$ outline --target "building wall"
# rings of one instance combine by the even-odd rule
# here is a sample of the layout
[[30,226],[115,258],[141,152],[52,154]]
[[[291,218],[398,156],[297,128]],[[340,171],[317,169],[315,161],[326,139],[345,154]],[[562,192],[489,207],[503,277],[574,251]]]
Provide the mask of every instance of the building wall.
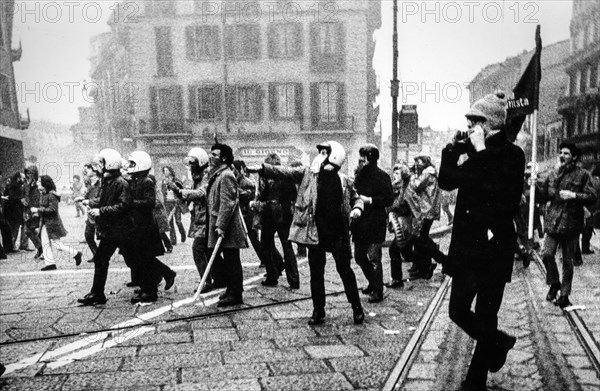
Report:
[[[368,68],[373,61],[369,56],[369,46],[373,44],[369,17],[379,4],[363,1],[337,1],[334,15],[324,11],[318,16],[307,14],[297,20],[302,23],[302,55],[296,59],[269,59],[268,26],[283,21],[281,14],[265,15],[257,22],[260,27],[260,58],[255,60],[227,60],[224,67],[223,50],[218,60],[196,62],[187,58],[186,25],[210,25],[219,27],[221,40],[225,39],[220,15],[206,17],[194,12],[193,1],[175,1],[176,16],[162,17],[141,16],[136,23],[127,24],[130,40],[127,57],[127,81],[133,83],[137,92],[133,109],[138,124],[136,141],[137,147],[147,149],[159,163],[180,165],[190,146],[210,147],[216,133],[220,141],[231,144],[235,151],[251,163],[261,161],[269,150],[287,151],[290,159],[298,159],[308,163],[316,153],[316,143],[330,139],[341,141],[348,153],[349,171],[357,165],[359,146],[367,142],[367,138],[373,131],[369,118],[369,88],[373,89],[376,83],[368,83]],[[254,121],[230,121],[228,130],[225,120],[203,121],[191,121],[189,86],[208,84],[224,85],[224,73],[227,73],[227,85],[258,84],[262,89],[262,119]],[[345,66],[342,72],[318,73],[311,71],[311,26],[313,22],[334,17],[344,25]],[[318,130],[313,128],[311,120],[311,82],[330,82],[343,83],[345,87],[345,126],[330,130]],[[183,90],[182,108],[186,122],[176,134],[151,131],[151,88],[181,86]],[[276,82],[300,83],[302,87],[302,118],[290,120],[275,120],[270,117],[269,83]],[[173,77],[157,77],[157,56],[155,27],[170,27],[173,64]],[[226,22],[228,26],[247,23],[235,19],[230,16]],[[305,10],[311,5],[302,4]],[[225,101],[221,107],[225,111]]]

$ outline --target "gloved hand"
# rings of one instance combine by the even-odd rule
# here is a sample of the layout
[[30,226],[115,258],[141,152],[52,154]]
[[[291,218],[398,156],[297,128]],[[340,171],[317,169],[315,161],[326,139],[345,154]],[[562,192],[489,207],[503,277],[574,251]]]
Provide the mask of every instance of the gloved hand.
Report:
[[350,218],[353,220],[355,220],[361,217],[362,213],[362,212],[360,209],[356,208],[350,212]]

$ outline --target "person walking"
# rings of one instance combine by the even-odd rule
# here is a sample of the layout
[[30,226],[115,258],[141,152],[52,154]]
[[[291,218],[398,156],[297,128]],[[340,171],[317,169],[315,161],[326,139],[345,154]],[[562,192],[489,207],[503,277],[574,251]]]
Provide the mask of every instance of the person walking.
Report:
[[[84,183],[87,181],[86,189],[82,197],[75,199],[75,203],[82,203],[83,199],[92,200],[96,199],[100,196],[101,182],[101,172],[96,171],[93,165],[88,163],[84,166],[86,174],[86,178],[84,179]],[[92,254],[87,260],[88,263],[93,263],[98,247],[96,241],[96,225],[95,218],[89,214],[87,214],[84,235],[85,240]]]
[[336,264],[336,269],[342,280],[347,299],[352,306],[354,324],[361,324],[364,320],[364,313],[360,300],[355,275],[351,267],[352,254],[349,233],[349,225],[351,210],[355,210],[353,217],[358,218],[362,212],[363,202],[356,193],[351,180],[339,172],[345,161],[346,153],[342,145],[335,141],[329,141],[317,145],[318,154],[313,161],[310,167],[288,167],[274,166],[263,163],[262,166],[250,168],[265,178],[282,179],[299,184],[297,200],[294,206],[294,212],[289,239],[299,244],[307,245],[310,271],[310,280],[313,311],[308,325],[319,325],[325,322],[325,307],[326,301],[324,277],[327,252],[331,252]]
[[220,250],[222,257],[220,265],[225,277],[227,288],[225,293],[216,305],[219,307],[225,307],[234,305],[243,304],[243,272],[240,257],[240,249],[248,247],[246,235],[240,209],[238,194],[238,183],[231,168],[234,159],[233,152],[230,146],[220,143],[215,143],[211,148],[211,153],[209,157],[209,166],[207,190],[207,226],[208,252],[212,253],[216,246],[218,239],[222,239]]
[[[555,305],[564,308],[570,305],[569,296],[571,292],[573,276],[573,265],[579,240],[584,224],[584,207],[595,203],[597,197],[590,173],[577,165],[581,153],[578,147],[570,143],[564,142],[559,145],[559,167],[551,172],[543,182],[535,188],[540,201],[547,203],[544,224],[545,234],[542,255],[543,262],[546,267],[546,282],[549,286],[549,290],[546,296],[546,301],[554,301]],[[556,249],[560,245],[562,249],[562,281],[560,278],[555,258]],[[537,179],[532,175],[531,182]],[[560,292],[559,296],[556,300],[556,295]]]
[[173,249],[168,233],[170,231],[170,227],[163,196],[162,189],[160,188],[154,175],[149,175],[150,179],[155,183],[156,203],[153,212],[154,218],[158,226],[159,231],[162,242],[165,249],[166,253],[172,253]]
[[[296,257],[292,244],[289,240],[289,232],[292,221],[292,205],[296,198],[296,188],[294,184],[288,181],[271,179],[263,179],[257,201],[264,204],[262,213],[261,248],[265,255],[266,279],[260,284],[272,287],[277,285],[282,269],[277,256],[275,244],[275,233],[279,237],[283,252],[283,267],[286,272],[287,281],[291,289],[299,289],[299,276]],[[281,166],[281,159],[275,152],[265,158],[265,163],[275,166]]]
[[41,191],[40,207],[30,207],[31,214],[40,216],[40,233],[44,254],[45,266],[40,270],[45,271],[57,270],[56,262],[58,258],[57,250],[73,254],[76,266],[80,265],[82,257],[82,252],[64,244],[61,239],[67,235],[67,232],[63,225],[59,212],[60,195],[56,191],[56,187],[51,177],[47,175],[42,175],[37,182],[40,193]]
[[[71,186],[72,197],[74,201],[83,195],[83,189],[84,187],[82,182],[80,176],[76,174],[72,178],[73,180]],[[85,216],[85,210],[82,204],[77,202],[74,202],[76,210],[76,217]]]
[[39,233],[39,224],[40,226],[39,216],[33,216],[30,210],[31,207],[39,207],[41,195],[37,182],[39,178],[37,167],[33,165],[25,168],[25,173],[26,179],[23,187],[24,193],[24,206],[25,206],[23,215],[24,221],[24,232],[22,232],[21,243],[19,249],[29,251],[28,245],[29,239],[33,244],[37,252],[33,259],[39,259],[43,254],[43,248]]
[[368,286],[362,292],[369,295],[368,303],[382,302],[383,298],[383,288],[382,245],[385,240],[386,232],[387,213],[386,208],[392,204],[394,196],[391,181],[389,175],[377,166],[380,154],[378,148],[372,144],[366,144],[359,149],[359,163],[354,184],[357,194],[361,199],[364,205],[364,209],[360,217],[353,220],[351,225],[352,239],[354,243],[354,255],[356,262],[361,268],[368,282]]
[[187,236],[181,220],[182,211],[180,203],[172,189],[172,185],[176,185],[178,188],[183,189],[183,184],[177,177],[172,167],[166,165],[163,169],[164,178],[161,187],[169,220],[170,228],[170,241],[173,246],[177,244],[177,237],[175,229],[175,224],[179,231],[182,243],[185,242]]
[[[457,136],[443,149],[439,177],[440,188],[449,191],[458,189],[454,221],[448,257],[443,266],[444,273],[453,277],[449,306],[449,318],[477,342],[462,389],[467,390],[486,390],[487,372],[497,372],[504,365],[509,351],[515,344],[516,338],[498,330],[498,312],[500,308],[506,283],[511,281],[516,234],[513,221],[518,212],[521,199],[525,162],[523,150],[508,141],[504,129],[506,117],[506,101],[504,93],[498,91],[475,102],[467,113],[468,139],[462,140]],[[459,165],[459,160],[465,152],[469,158]],[[470,309],[476,299],[475,310]]]
[[595,204],[587,206],[589,212],[589,216],[586,219],[585,225],[581,237],[582,254],[595,254],[591,247],[591,241],[595,228],[600,228],[600,164],[598,164],[590,171],[593,186],[596,194],[596,200]]
[[10,229],[11,235],[11,242],[4,245],[5,251],[9,252],[16,251],[17,247],[16,243],[18,238],[21,227],[23,224],[24,200],[24,192],[23,187],[25,179],[25,175],[20,172],[16,172],[10,179],[7,184],[4,191],[5,200],[4,205],[4,217]]
[[131,217],[132,197],[129,184],[121,175],[122,160],[121,156],[117,151],[108,148],[100,151],[94,161],[95,169],[102,173],[102,181],[99,199],[83,200],[83,204],[91,207],[87,212],[95,218],[97,231],[100,241],[94,260],[95,269],[91,291],[82,298],[77,300],[80,304],[85,305],[105,304],[107,301],[104,290],[108,273],[109,262],[111,257],[117,248],[127,253],[131,245],[131,236],[133,232],[133,223]]

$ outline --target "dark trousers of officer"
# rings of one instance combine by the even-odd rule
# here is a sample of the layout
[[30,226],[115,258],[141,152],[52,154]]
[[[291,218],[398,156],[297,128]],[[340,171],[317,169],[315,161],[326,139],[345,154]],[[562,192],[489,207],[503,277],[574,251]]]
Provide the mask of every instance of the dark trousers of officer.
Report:
[[[235,298],[241,298],[243,290],[243,272],[240,257],[240,250],[236,248],[226,248],[221,251],[221,259],[216,259],[213,267],[217,266],[218,274],[222,274],[223,281],[227,287],[226,294],[234,297]],[[209,248],[209,252],[212,254],[214,248]]]
[[355,250],[354,255],[356,262],[361,268],[365,276],[369,282],[369,285],[374,293],[379,294],[383,294],[383,281],[382,256],[382,243],[355,243]]
[[104,290],[107,278],[110,259],[117,248],[118,248],[127,255],[130,244],[123,240],[119,240],[101,239],[94,259],[95,268],[94,273],[93,284],[90,292],[97,295],[104,295]]
[[279,237],[283,251],[283,257],[287,280],[290,286],[297,287],[299,284],[299,276],[296,257],[293,248],[292,243],[288,240],[291,220],[277,223],[272,219],[266,218],[263,222],[261,237],[261,245],[265,258],[265,262],[267,277],[267,281],[277,281],[281,271],[280,255],[275,246],[275,232]]
[[91,250],[92,256],[95,256],[98,249],[98,245],[96,244],[95,237],[95,233],[96,229],[95,224],[91,224],[90,222],[86,222],[85,230],[84,233],[84,237],[88,246]]
[[[477,341],[476,346],[467,375],[466,380],[469,383],[484,384],[487,379],[487,374],[489,367],[489,358],[492,353],[492,348],[499,338],[500,333],[497,328],[498,322],[498,314],[502,301],[505,283],[503,282],[489,280],[484,282],[475,280],[472,276],[456,275],[453,279],[449,307],[449,317],[472,338]],[[476,296],[475,313],[471,309],[472,303]]]
[[[310,270],[310,281],[313,306],[315,310],[323,310],[326,302],[324,278],[326,260],[326,252],[321,245],[315,246],[308,246],[308,259]],[[351,267],[351,258],[345,248],[346,245],[341,238],[331,245],[331,252],[336,264],[336,269],[342,280],[347,299],[353,306],[360,305],[360,301],[355,275]]]

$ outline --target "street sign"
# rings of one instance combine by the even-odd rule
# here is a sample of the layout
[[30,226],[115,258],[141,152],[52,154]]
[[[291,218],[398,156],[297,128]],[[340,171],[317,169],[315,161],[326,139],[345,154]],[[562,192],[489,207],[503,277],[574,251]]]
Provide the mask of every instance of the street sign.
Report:
[[418,143],[418,122],[417,105],[403,105],[398,117],[398,144],[414,144]]

